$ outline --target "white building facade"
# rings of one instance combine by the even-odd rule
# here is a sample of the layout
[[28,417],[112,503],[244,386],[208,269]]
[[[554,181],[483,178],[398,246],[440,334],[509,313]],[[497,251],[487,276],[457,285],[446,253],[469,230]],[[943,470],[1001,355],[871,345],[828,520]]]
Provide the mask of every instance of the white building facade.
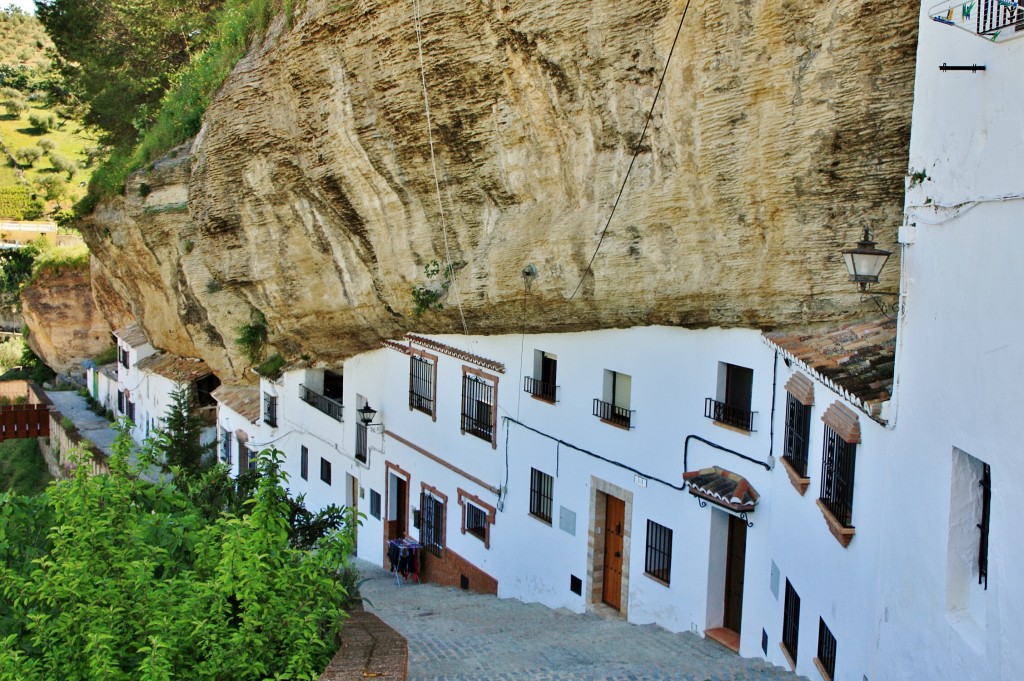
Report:
[[[1024,546],[1014,535],[1011,506],[1024,477],[1012,424],[1024,396],[1018,263],[1024,260],[1024,175],[1023,94],[1015,87],[1024,58],[1024,41],[988,42],[934,20],[923,6],[902,248],[901,307],[898,323],[870,321],[840,329],[810,329],[798,339],[750,330],[647,328],[526,336],[406,336],[330,371],[298,367],[249,387],[245,406],[221,407],[221,442],[244,439],[249,452],[271,445],[283,450],[290,487],[314,508],[332,503],[357,507],[365,516],[357,544],[360,557],[386,565],[386,540],[408,536],[424,544],[423,579],[582,612],[598,608],[633,621],[711,636],[745,656],[758,656],[812,678],[860,681],[887,679],[1014,679],[1024,662],[1014,615],[1024,609],[1024,591],[1015,575],[1024,561]],[[1021,9],[985,0],[971,9],[989,14]],[[877,350],[844,353],[839,337]],[[865,373],[841,373],[851,359],[864,358]],[[942,65],[985,65],[987,70],[941,71]],[[814,338],[835,350],[830,357],[814,349]],[[376,414],[367,428],[360,421],[368,405]]]

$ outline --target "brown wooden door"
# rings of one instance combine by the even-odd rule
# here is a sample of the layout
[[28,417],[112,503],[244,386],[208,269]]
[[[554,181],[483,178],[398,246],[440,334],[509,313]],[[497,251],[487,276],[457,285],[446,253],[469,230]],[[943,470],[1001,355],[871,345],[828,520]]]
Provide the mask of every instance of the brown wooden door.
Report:
[[602,601],[615,609],[621,609],[622,568],[623,560],[624,515],[625,505],[623,500],[607,495],[606,500],[605,545],[603,588]]
[[397,476],[391,476],[394,482],[394,486],[396,517],[388,521],[388,540],[402,538],[406,537],[408,510],[408,484],[406,480]]
[[724,612],[723,627],[739,633],[741,628],[744,576],[746,535],[747,527],[746,522],[734,516],[730,516],[729,521]]

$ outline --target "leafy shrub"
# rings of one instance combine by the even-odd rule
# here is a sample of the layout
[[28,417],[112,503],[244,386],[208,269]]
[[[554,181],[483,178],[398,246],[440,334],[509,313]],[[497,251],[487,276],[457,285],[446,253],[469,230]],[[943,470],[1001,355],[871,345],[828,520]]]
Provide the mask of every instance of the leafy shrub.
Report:
[[29,106],[27,102],[19,98],[7,98],[0,105],[5,109],[9,117],[14,118],[21,116],[24,111],[28,110]]
[[45,114],[41,113],[31,113],[28,117],[30,125],[33,129],[39,132],[47,132],[57,127],[57,118],[54,114],[50,113]]
[[117,344],[112,344],[111,346],[93,358],[93,362],[98,366],[114,363],[118,359]]
[[41,138],[36,142],[36,146],[37,146],[45,152],[48,152],[52,150],[56,147],[56,143],[48,138]]
[[276,379],[280,377],[282,369],[287,362],[278,352],[269,357],[256,368],[257,373],[267,378]]
[[237,327],[236,331],[238,335],[235,340],[235,344],[252,365],[257,365],[263,358],[269,334],[269,329],[267,321],[263,313],[256,308],[251,312],[250,323]]
[[[91,475],[79,464],[70,480],[57,482],[37,497],[0,497],[0,536],[0,570],[6,587],[0,595],[0,674],[16,679],[170,679],[183,670],[194,679],[317,679],[333,654],[347,596],[343,582],[353,544],[354,516],[343,512],[344,527],[315,538],[315,550],[299,549],[291,539],[291,514],[278,452],[269,450],[258,455],[251,496],[242,496],[221,467],[198,479],[186,476],[155,486],[145,482],[129,464],[130,438],[123,428],[113,448],[109,475]],[[234,512],[240,498],[244,512]]]

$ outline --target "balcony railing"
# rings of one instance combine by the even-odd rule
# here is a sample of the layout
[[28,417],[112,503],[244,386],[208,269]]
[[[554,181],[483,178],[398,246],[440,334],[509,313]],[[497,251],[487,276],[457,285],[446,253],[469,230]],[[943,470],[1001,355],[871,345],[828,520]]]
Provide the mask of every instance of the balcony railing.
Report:
[[529,376],[524,376],[524,391],[539,399],[552,403],[556,402],[556,386],[552,383],[547,383]]
[[604,421],[627,428],[631,428],[631,410],[616,406],[613,404],[595,398],[593,401],[593,415],[598,417]]
[[300,398],[307,403],[339,422],[343,422],[343,405],[339,402],[333,399],[320,394],[300,384]]
[[733,406],[716,400],[712,398],[706,398],[705,403],[705,416],[719,423],[735,427],[749,432],[753,432],[753,419],[755,412]]

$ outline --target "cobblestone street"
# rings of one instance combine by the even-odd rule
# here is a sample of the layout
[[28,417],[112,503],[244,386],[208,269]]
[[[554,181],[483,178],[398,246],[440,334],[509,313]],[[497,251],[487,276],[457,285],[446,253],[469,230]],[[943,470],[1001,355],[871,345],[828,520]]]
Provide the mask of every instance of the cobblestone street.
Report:
[[463,680],[540,681],[596,680],[779,681],[799,678],[762,660],[743,659],[713,642],[690,633],[675,634],[655,625],[642,626],[530,604],[426,584],[396,584],[391,574],[365,561],[356,561],[367,580],[360,589],[368,602],[366,607],[406,637],[409,644],[409,681],[425,681],[435,679]]

